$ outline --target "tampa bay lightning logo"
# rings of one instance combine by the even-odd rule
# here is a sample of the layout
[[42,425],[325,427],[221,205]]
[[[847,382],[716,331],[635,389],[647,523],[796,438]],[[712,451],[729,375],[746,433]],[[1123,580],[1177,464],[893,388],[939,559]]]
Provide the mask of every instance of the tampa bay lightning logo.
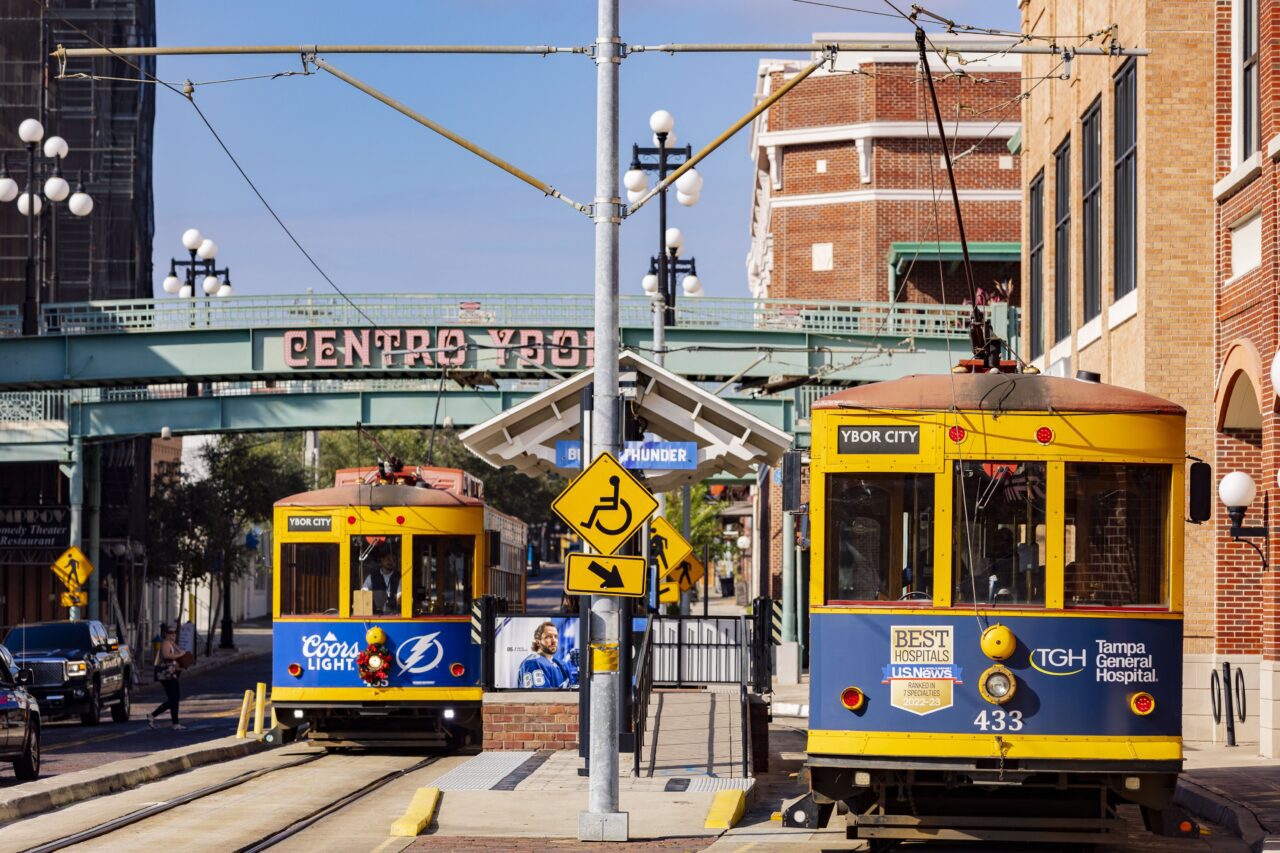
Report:
[[418,635],[398,645],[396,656],[401,672],[416,675],[426,673],[438,666],[443,657],[443,647],[438,638],[440,631],[426,635]]

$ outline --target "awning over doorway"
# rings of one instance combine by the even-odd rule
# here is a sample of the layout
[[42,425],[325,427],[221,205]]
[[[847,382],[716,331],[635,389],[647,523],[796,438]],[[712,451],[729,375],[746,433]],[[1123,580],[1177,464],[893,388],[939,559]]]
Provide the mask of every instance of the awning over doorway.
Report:
[[[913,259],[917,261],[958,261],[964,259],[959,241],[920,241],[916,242],[892,242],[887,255],[887,261],[896,274],[902,274]],[[968,242],[969,254],[972,262],[1021,262],[1021,244],[1016,242]]]
[[[667,491],[683,483],[700,481],[722,471],[743,477],[758,464],[775,465],[792,443],[792,436],[751,415],[735,405],[628,351],[619,358],[619,373],[636,371],[640,416],[646,420],[649,432],[666,441],[696,442],[697,464],[694,470],[647,470],[646,483],[653,491]],[[556,441],[581,439],[580,393],[594,378],[594,369],[578,374],[461,434],[464,445],[494,467],[510,465],[522,473],[553,472],[571,475],[573,470],[556,468]]]

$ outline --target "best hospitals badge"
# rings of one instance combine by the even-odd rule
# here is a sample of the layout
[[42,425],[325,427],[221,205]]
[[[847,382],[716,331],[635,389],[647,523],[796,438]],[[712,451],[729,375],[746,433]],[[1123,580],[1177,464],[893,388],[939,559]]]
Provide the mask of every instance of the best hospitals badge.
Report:
[[948,625],[891,626],[890,633],[890,665],[883,667],[883,683],[890,684],[891,706],[922,716],[951,707],[954,699],[954,684],[961,683],[961,668],[955,664],[953,627]]

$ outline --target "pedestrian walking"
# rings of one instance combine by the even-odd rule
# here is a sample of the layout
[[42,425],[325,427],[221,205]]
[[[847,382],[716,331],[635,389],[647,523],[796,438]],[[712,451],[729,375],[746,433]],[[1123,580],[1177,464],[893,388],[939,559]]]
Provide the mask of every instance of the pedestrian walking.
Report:
[[186,727],[179,722],[179,703],[180,699],[179,682],[183,660],[186,654],[177,644],[177,626],[167,626],[162,632],[164,638],[155,659],[156,675],[165,692],[166,698],[154,711],[147,715],[148,726],[154,730],[156,717],[168,709],[171,719],[173,731],[183,731]]

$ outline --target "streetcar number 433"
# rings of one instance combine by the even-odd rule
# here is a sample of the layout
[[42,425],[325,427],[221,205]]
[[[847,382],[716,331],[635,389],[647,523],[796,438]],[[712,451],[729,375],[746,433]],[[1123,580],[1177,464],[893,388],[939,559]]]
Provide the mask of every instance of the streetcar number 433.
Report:
[[1007,712],[1001,709],[994,709],[981,711],[972,723],[982,731],[1006,731],[1016,732],[1022,730],[1024,725],[1022,712],[1016,710]]

